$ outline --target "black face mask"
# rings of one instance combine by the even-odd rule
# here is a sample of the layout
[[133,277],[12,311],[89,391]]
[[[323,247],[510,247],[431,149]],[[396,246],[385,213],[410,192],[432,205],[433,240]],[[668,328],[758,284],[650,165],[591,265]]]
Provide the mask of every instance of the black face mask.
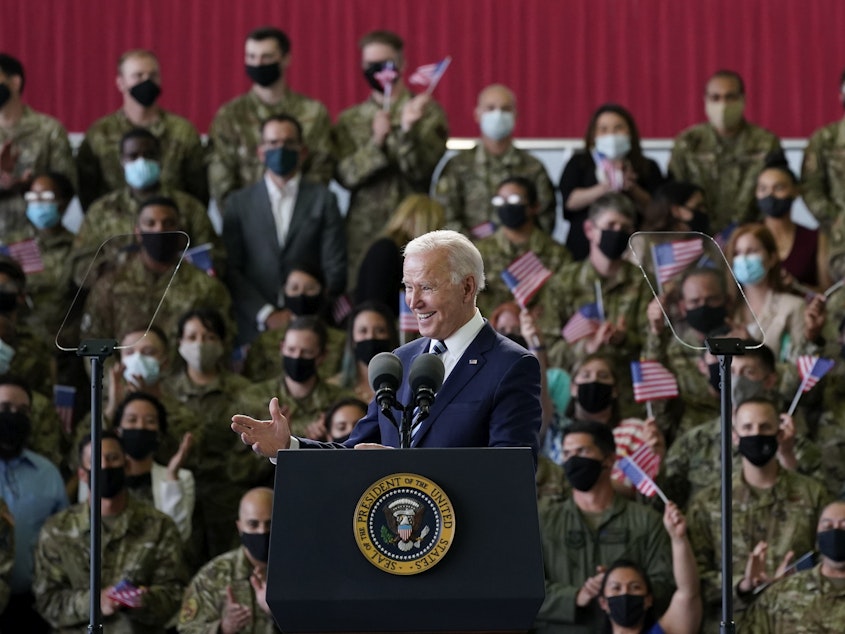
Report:
[[309,315],[313,315],[318,313],[322,305],[322,295],[308,295],[304,294],[298,295],[290,295],[284,294],[284,306],[293,312],[296,316]]
[[741,437],[740,436],[738,449],[741,455],[747,459],[754,465],[758,467],[762,467],[771,461],[776,455],[778,448],[778,441],[776,435],[754,435]]
[[833,561],[838,563],[845,562],[845,529],[831,529],[818,532],[817,537],[819,549],[822,555]]
[[390,341],[385,339],[369,339],[354,343],[354,351],[356,360],[368,365],[372,358],[378,354],[384,352],[390,352],[392,347]]
[[[126,480],[125,468],[121,466],[117,467],[102,468],[100,474],[100,485],[101,497],[104,499],[112,499],[118,495],[125,488]],[[90,482],[91,471],[88,469],[89,480]]]
[[7,460],[18,457],[22,452],[31,433],[31,422],[29,417],[26,413],[18,412],[5,411],[0,413],[0,459]]
[[7,291],[0,291],[0,312],[9,312],[13,310],[17,307],[18,293]]
[[389,60],[388,61],[371,63],[364,71],[364,77],[373,90],[383,93],[384,91],[384,87],[380,81],[374,76],[383,70],[390,68],[395,70],[395,65],[393,61]]
[[129,489],[135,489],[150,488],[152,485],[152,472],[148,472],[129,476],[128,474],[125,478],[125,486]]
[[247,550],[252,557],[257,561],[265,563],[268,561],[269,555],[270,533],[241,533],[241,543]]
[[692,309],[686,311],[686,319],[690,326],[702,334],[707,335],[719,328],[724,326],[727,315],[727,311],[724,305],[715,307],[704,304],[696,308]]
[[11,97],[11,92],[8,86],[4,83],[0,83],[0,110],[4,107]]
[[586,492],[593,488],[597,482],[603,468],[601,460],[578,456],[573,456],[563,463],[563,467],[567,478],[572,486],[577,490]]
[[614,386],[609,384],[597,382],[592,382],[577,385],[577,400],[579,405],[588,413],[594,414],[604,410],[611,406],[614,400],[612,394]]
[[263,87],[267,87],[272,85],[281,78],[282,74],[280,69],[279,62],[272,62],[272,63],[261,65],[246,65],[245,67],[247,76],[255,83]]
[[185,246],[185,238],[181,233],[168,232],[141,233],[141,241],[144,249],[150,257],[155,261],[162,264],[172,264],[178,257],[179,253]]
[[499,219],[504,226],[514,229],[521,227],[527,222],[527,209],[526,205],[518,204],[505,204],[496,208]]
[[161,89],[159,85],[150,79],[148,79],[130,88],[129,93],[139,104],[145,107],[149,107],[153,105],[161,93]]
[[630,628],[642,622],[645,616],[645,597],[641,595],[635,595],[625,594],[609,597],[607,599],[610,619],[615,623],[623,627]]
[[696,210],[692,210],[693,217],[689,221],[685,221],[691,231],[696,231],[709,235],[710,230],[709,219],[705,213]]
[[147,457],[157,449],[158,445],[158,432],[153,430],[145,429],[123,429],[121,433],[122,435],[122,440],[126,453],[135,460],[141,460]]
[[316,373],[316,363],[315,359],[296,358],[287,356],[283,356],[283,365],[285,373],[289,378],[298,383],[302,383],[307,381],[313,377]]
[[709,383],[718,394],[721,390],[721,380],[720,365],[718,361],[713,363],[708,364]]
[[599,245],[599,249],[609,260],[615,260],[620,259],[627,247],[631,233],[624,231],[606,230],[602,230]]
[[784,198],[778,198],[772,195],[757,200],[758,209],[767,216],[775,218],[780,218],[789,214],[794,198],[790,197]]
[[293,173],[298,166],[299,160],[299,151],[283,147],[268,149],[265,153],[265,166],[280,177],[285,177]]

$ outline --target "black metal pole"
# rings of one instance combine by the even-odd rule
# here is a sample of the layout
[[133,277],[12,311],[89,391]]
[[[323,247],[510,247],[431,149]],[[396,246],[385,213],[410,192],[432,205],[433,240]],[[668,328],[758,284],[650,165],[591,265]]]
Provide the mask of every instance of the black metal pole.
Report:
[[102,634],[103,628],[100,602],[101,586],[102,553],[101,544],[101,494],[100,487],[101,461],[103,374],[103,362],[113,354],[117,342],[113,340],[92,340],[82,342],[77,351],[78,356],[89,357],[91,361],[91,458],[89,502],[90,512],[90,614],[88,630],[89,634]]

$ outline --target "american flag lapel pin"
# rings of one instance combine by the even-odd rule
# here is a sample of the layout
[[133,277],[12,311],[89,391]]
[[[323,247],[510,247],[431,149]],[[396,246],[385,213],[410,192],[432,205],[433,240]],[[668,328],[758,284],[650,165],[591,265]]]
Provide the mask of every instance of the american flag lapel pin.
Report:
[[473,358],[474,359],[470,359],[469,362],[470,365],[477,365],[478,361],[477,359]]

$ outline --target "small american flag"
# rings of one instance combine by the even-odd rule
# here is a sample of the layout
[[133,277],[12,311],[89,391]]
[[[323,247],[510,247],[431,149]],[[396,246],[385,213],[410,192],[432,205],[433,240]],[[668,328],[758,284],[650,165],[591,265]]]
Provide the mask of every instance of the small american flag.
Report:
[[405,301],[405,292],[400,290],[399,297],[399,303],[400,313],[399,324],[401,332],[414,333],[419,332],[419,326],[418,321],[415,315],[407,305]]
[[348,295],[343,294],[337,298],[333,304],[331,310],[333,321],[338,325],[342,324],[346,318],[351,314],[353,308]]
[[571,344],[596,332],[599,326],[600,314],[597,303],[592,303],[583,306],[571,317],[562,330],[561,334],[567,342]]
[[20,265],[23,271],[26,275],[42,272],[44,269],[44,263],[41,257],[40,250],[34,238],[0,246],[0,253],[7,255],[16,260]]
[[76,392],[76,388],[72,386],[62,385],[54,385],[54,406],[59,417],[63,431],[69,436],[72,431],[72,423]]
[[661,462],[660,456],[655,452],[650,445],[644,443],[633,453],[628,457],[650,478],[655,478],[658,474]]
[[803,392],[807,392],[815,386],[818,382],[835,364],[834,360],[822,358],[810,355],[800,355],[797,361],[797,367],[803,383]]
[[661,284],[672,278],[703,255],[703,246],[700,239],[678,241],[655,245],[654,250],[655,264],[658,280]]
[[525,308],[530,300],[542,287],[551,276],[552,272],[544,266],[538,257],[532,251],[528,251],[514,261],[500,274],[505,283],[513,294],[520,307]]
[[674,375],[659,363],[655,361],[631,361],[631,370],[635,402],[641,403],[652,400],[674,398],[679,396],[678,384]]
[[451,57],[447,57],[438,62],[420,66],[410,75],[409,80],[410,84],[426,88],[432,85],[436,85],[448,67],[451,61]]
[[145,588],[140,588],[125,579],[111,589],[107,594],[109,598],[128,607],[133,608],[141,607],[142,603],[142,597],[146,592]]
[[374,74],[374,78],[378,81],[386,93],[396,79],[398,75],[395,65],[392,61],[387,61],[382,69]]
[[191,264],[204,271],[210,276],[215,276],[211,255],[212,244],[206,243],[189,249],[185,253],[185,259]]
[[491,220],[486,222],[482,223],[475,226],[470,229],[470,233],[474,239],[480,239],[488,237],[494,234],[497,227]]
[[617,465],[636,488],[641,493],[647,497],[651,497],[658,493],[664,502],[668,501],[665,495],[652,479],[643,470],[637,463],[632,460],[633,456],[623,458],[618,461]]

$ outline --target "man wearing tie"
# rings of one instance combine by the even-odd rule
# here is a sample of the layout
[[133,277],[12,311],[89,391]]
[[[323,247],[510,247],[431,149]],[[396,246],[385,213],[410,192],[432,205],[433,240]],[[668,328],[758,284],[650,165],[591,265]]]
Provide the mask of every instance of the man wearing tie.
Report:
[[[531,447],[536,457],[541,416],[540,393],[540,370],[538,360],[523,348],[495,332],[476,308],[476,297],[485,284],[483,261],[476,247],[463,235],[453,231],[434,231],[412,241],[406,245],[403,276],[407,304],[417,317],[421,338],[395,350],[407,376],[412,360],[426,352],[439,354],[445,366],[445,378],[428,416],[413,433],[412,447]],[[372,446],[399,447],[399,431],[381,413],[375,401],[371,402],[367,414],[356,426],[349,440],[342,444],[320,443],[291,436],[287,420],[281,413],[277,397],[270,401],[270,420],[260,421],[241,415],[233,416],[232,429],[258,453],[273,458],[279,449]],[[411,390],[406,380],[397,392],[397,400],[404,405],[411,401]]]

